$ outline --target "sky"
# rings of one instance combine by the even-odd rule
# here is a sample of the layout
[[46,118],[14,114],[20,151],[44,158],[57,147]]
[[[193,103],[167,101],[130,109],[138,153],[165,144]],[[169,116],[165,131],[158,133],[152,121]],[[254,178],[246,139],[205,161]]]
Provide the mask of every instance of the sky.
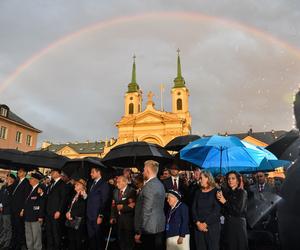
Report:
[[177,47],[181,50],[182,73],[190,92],[190,110],[192,117],[192,133],[201,135],[205,134],[246,132],[252,127],[254,131],[289,130],[294,126],[292,102],[300,82],[300,2],[296,0],[209,0],[111,0],[107,1],[57,0],[1,0],[0,5],[0,102],[8,105],[11,110],[36,127],[44,131],[39,137],[39,143],[45,140],[58,143],[90,140],[95,141],[118,136],[115,122],[119,121],[124,111],[124,95],[131,77],[132,57],[136,54],[137,74],[137,81],[144,93],[144,104],[146,100],[146,93],[151,90],[155,95],[156,109],[160,108],[160,84],[164,84],[163,102],[166,110],[170,112],[171,104],[170,93],[176,73]]

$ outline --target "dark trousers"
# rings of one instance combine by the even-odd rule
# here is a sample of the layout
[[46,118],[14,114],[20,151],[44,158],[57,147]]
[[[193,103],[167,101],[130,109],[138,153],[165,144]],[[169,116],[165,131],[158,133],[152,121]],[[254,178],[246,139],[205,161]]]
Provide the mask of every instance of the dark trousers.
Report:
[[91,220],[87,219],[87,227],[89,242],[89,249],[92,250],[101,250],[105,249],[105,242],[104,238],[103,225],[97,225],[96,220],[97,222],[97,219]]
[[162,233],[150,234],[142,234],[141,238],[142,244],[142,249],[145,250],[163,250],[165,247],[165,241],[164,232],[160,232]]
[[207,250],[219,250],[219,245],[220,237],[221,227],[220,223],[214,223],[216,224],[209,225],[208,228],[208,232],[204,232],[200,231],[197,229],[195,229],[195,235],[194,233],[195,239],[196,249]]
[[248,241],[246,225],[246,219],[241,217],[226,217],[225,220],[224,231],[226,250],[248,250]]
[[119,246],[121,250],[132,250],[134,247],[134,231],[132,230],[123,229],[119,229],[118,232],[118,238]]
[[47,246],[47,250],[58,250],[61,248],[62,228],[62,224],[61,219],[55,220],[53,216],[51,215],[46,215],[46,230]]
[[12,235],[11,248],[15,250],[18,250],[22,248],[22,246],[26,246],[25,233],[25,226],[24,219],[21,217],[20,217],[19,213],[15,213],[11,215],[12,231]]
[[68,234],[69,246],[68,250],[80,250],[85,249],[85,239],[86,241],[84,226],[83,224],[78,230],[73,229],[69,228],[68,229]]

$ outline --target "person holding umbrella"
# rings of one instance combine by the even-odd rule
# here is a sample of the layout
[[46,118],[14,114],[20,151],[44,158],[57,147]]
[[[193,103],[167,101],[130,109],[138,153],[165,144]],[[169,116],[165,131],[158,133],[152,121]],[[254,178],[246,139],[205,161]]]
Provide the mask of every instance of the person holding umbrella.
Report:
[[15,250],[18,250],[25,247],[26,243],[25,236],[25,228],[24,219],[25,218],[21,217],[21,212],[24,207],[26,199],[28,196],[31,190],[31,186],[29,183],[28,179],[26,177],[27,173],[24,168],[20,168],[17,172],[17,173],[19,180],[12,193],[11,203],[12,219],[12,235],[11,248]]
[[189,231],[189,214],[188,207],[183,203],[181,201],[182,196],[178,191],[172,190],[167,191],[167,201],[170,207],[166,217],[167,218],[166,223],[166,250],[190,250],[189,242],[190,238]]
[[21,212],[21,216],[25,219],[25,232],[27,248],[29,250],[42,250],[42,224],[44,219],[44,215],[45,201],[42,190],[39,183],[43,178],[42,174],[36,173],[32,173],[29,178],[30,185],[32,186],[31,192],[26,199],[24,208]]
[[230,171],[232,172],[227,173],[226,178],[228,187],[228,191],[224,195],[222,191],[217,192],[216,196],[219,201],[223,206],[224,209],[225,223],[224,227],[226,248],[228,250],[248,250],[248,241],[246,225],[247,196],[247,192],[243,189],[239,188],[240,184],[240,174],[234,171]]
[[211,173],[205,170],[201,172],[200,185],[202,186],[195,192],[195,196],[193,204],[192,209],[193,220],[196,226],[195,231],[195,241],[197,249],[219,250],[219,243],[221,230],[220,219],[221,214],[220,213],[221,207],[216,197],[217,190],[215,182],[213,177]]

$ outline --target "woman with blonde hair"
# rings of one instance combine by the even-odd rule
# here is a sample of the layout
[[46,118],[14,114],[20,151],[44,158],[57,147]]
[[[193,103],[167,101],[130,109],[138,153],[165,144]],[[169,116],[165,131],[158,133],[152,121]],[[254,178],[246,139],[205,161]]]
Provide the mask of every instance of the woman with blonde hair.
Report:
[[192,212],[193,220],[196,226],[195,233],[195,243],[197,249],[212,250],[219,250],[220,230],[221,230],[220,219],[220,204],[216,198],[216,194],[218,191],[216,187],[216,184],[212,175],[210,172],[204,170],[201,172],[200,183],[200,188],[196,191],[192,208]]
[[65,224],[68,229],[69,243],[69,250],[79,250],[84,249],[86,231],[85,230],[85,225],[86,203],[86,199],[85,201],[86,193],[86,182],[84,179],[80,179],[75,182],[74,188],[76,193],[71,202],[68,206],[68,211],[66,214],[66,222]]

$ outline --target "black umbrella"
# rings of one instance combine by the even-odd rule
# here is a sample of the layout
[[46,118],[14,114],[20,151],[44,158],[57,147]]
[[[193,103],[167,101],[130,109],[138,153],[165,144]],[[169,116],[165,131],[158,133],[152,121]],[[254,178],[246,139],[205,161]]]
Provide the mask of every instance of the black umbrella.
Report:
[[59,155],[53,152],[49,151],[39,150],[35,150],[37,151],[32,151],[25,153],[26,157],[26,161],[31,164],[38,167],[44,167],[52,169],[61,169],[69,159],[70,158],[64,157],[66,156]]
[[299,131],[297,130],[291,130],[282,136],[277,139],[277,140],[266,147],[266,149],[273,153],[276,157],[282,160],[287,160],[292,161],[296,159],[298,157],[299,153],[300,140]]
[[19,150],[13,149],[0,149],[0,168],[5,169],[14,170],[18,170],[19,168],[23,168],[28,171],[34,170],[33,169],[37,167],[35,166],[28,161],[26,157],[26,153],[23,152]]
[[144,142],[130,142],[114,147],[103,159],[103,163],[108,166],[125,167],[134,167],[143,168],[145,160],[154,160],[159,162],[163,166],[173,160],[173,157],[168,153],[166,149],[156,144]]
[[92,167],[96,167],[101,169],[103,172],[103,174],[107,174],[114,171],[112,168],[109,168],[102,163],[100,158],[94,157],[87,157],[83,158],[79,158],[73,159],[68,160],[62,168],[62,171],[69,177],[75,179],[81,178],[88,179],[90,175],[90,171]]
[[179,170],[187,171],[191,171],[197,168],[199,168],[200,167],[196,165],[187,161],[180,159],[180,153],[175,153],[177,154],[173,155],[173,162],[171,162],[166,166],[167,168],[171,167],[172,164],[176,164],[178,166]]
[[179,136],[171,140],[165,147],[165,149],[172,151],[179,151],[191,142],[196,140],[202,137],[198,136],[199,135],[186,135],[184,136]]
[[276,194],[269,192],[265,192],[267,193],[261,193],[260,199],[257,199],[253,198],[248,201],[247,208],[247,219],[248,225],[252,228],[263,218],[269,214],[276,206],[280,201],[281,197]]

